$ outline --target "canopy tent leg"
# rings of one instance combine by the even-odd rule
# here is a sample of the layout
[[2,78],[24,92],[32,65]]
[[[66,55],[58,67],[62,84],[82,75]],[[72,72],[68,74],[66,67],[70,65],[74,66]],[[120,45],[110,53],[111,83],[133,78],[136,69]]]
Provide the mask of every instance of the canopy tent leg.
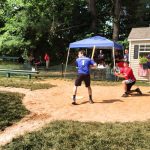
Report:
[[115,65],[116,67],[115,62],[115,49],[116,48],[112,47],[112,51],[113,63],[114,64],[112,71],[111,69],[111,73],[115,72],[113,70],[115,70]]
[[65,72],[64,76],[65,78],[66,74],[68,62],[70,52],[70,48],[69,47],[68,52],[66,62],[65,68]]
[[115,48],[113,46],[112,51],[113,55],[113,59],[114,67],[112,68],[115,68]]
[[87,55],[87,48],[86,50],[86,57]]
[[95,45],[94,45],[92,53],[91,59],[93,59],[95,51],[95,47],[96,49]]

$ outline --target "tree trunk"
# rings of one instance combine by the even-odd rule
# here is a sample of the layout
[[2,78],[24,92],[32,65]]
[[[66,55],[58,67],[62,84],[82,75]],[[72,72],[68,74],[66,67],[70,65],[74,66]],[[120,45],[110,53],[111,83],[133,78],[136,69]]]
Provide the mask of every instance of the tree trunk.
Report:
[[96,33],[97,27],[97,19],[96,6],[96,0],[88,0],[88,3],[89,7],[88,5],[89,11],[90,12],[92,17],[91,24],[91,28],[92,32]]
[[119,36],[120,21],[121,7],[121,0],[113,0],[114,9],[113,10],[113,40],[116,41],[118,40]]

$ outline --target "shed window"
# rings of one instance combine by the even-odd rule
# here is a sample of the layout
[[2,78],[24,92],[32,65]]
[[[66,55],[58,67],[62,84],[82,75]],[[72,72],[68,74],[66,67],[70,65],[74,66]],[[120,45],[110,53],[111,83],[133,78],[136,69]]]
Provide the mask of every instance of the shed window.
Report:
[[144,44],[146,45],[142,44],[144,45],[139,45],[139,55],[140,57],[147,56],[149,53],[150,55],[150,44]]

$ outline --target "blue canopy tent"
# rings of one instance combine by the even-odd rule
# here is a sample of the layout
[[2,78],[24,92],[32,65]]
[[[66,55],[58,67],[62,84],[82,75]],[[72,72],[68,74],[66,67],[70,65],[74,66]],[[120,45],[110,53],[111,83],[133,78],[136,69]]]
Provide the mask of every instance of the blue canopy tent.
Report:
[[112,49],[113,58],[114,62],[114,67],[115,65],[115,55],[114,53],[115,49],[122,50],[123,50],[123,46],[119,44],[104,37],[99,36],[95,36],[93,37],[87,38],[76,42],[70,43],[69,46],[67,58],[66,63],[65,72],[66,72],[68,61],[70,50],[72,48],[93,48],[92,57],[91,57],[93,60],[94,53],[96,48],[107,49]]
[[114,47],[116,49],[122,49],[122,46],[117,43],[110,40],[104,37],[99,36],[96,36],[92,37],[75,42],[71,43],[70,42],[69,48],[93,48],[95,46],[96,48],[111,49]]

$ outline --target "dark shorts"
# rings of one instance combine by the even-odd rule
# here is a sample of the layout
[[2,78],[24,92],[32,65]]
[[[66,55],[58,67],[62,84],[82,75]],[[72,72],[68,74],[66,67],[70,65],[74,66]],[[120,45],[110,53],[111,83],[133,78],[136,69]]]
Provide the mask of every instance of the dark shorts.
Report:
[[148,62],[147,65],[148,69],[150,69],[150,62]]
[[135,83],[136,81],[133,82],[128,84],[127,85],[127,92],[131,90],[131,88]]
[[79,74],[75,82],[75,86],[81,86],[82,81],[84,81],[86,87],[89,87],[90,85],[90,75],[88,74],[89,75],[85,74]]

